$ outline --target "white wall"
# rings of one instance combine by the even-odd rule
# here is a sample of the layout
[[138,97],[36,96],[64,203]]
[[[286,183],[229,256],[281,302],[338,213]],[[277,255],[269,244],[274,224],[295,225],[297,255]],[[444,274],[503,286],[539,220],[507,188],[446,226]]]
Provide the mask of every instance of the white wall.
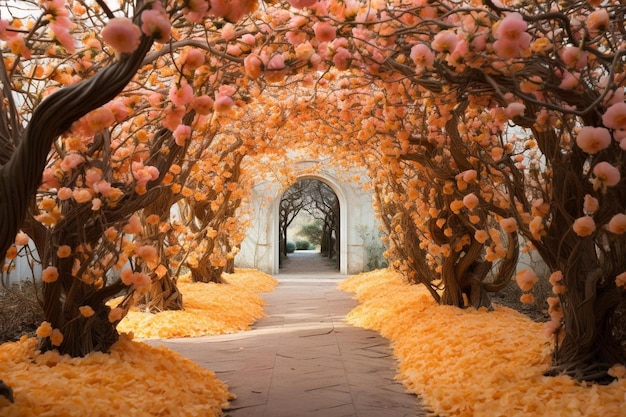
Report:
[[[340,273],[345,274],[355,274],[363,271],[366,265],[364,242],[358,232],[358,227],[364,225],[376,228],[378,223],[374,216],[374,211],[372,205],[372,196],[368,193],[357,183],[343,181],[330,169],[323,169],[314,174],[308,173],[297,176],[297,180],[304,179],[314,179],[322,181],[332,188],[339,200],[340,208]],[[235,259],[236,266],[244,268],[256,268],[271,274],[279,274],[279,205],[284,191],[280,189],[280,183],[272,184],[264,182],[254,187],[252,196],[249,201],[252,212],[252,226],[248,229],[247,234]],[[304,161],[301,166],[306,167],[310,166],[310,161]],[[299,167],[295,166],[293,171],[297,172]]]

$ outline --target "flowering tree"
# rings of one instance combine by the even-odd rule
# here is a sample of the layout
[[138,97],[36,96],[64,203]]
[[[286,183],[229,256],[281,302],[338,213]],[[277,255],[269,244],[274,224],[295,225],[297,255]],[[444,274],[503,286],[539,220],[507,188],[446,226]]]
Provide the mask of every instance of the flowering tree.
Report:
[[[2,125],[4,149],[2,171],[2,252],[12,257],[17,250],[11,246],[20,227],[34,240],[43,268],[43,304],[46,321],[38,331],[44,349],[56,347],[63,353],[82,355],[94,350],[106,351],[117,338],[115,323],[121,319],[124,310],[107,308],[105,301],[127,288],[146,293],[154,279],[164,275],[159,268],[159,257],[136,212],[146,207],[145,220],[150,223],[159,225],[161,213],[154,217],[156,203],[172,179],[170,169],[186,148],[183,124],[191,124],[214,101],[200,95],[191,107],[186,95],[178,94],[185,81],[181,79],[170,94],[172,105],[160,126],[145,123],[151,117],[150,108],[159,107],[161,77],[172,76],[159,63],[163,48],[150,53],[154,41],[164,42],[184,29],[189,31],[208,18],[236,20],[257,7],[256,3],[241,4],[233,10],[216,3],[209,11],[209,5],[150,2],[122,2],[120,9],[111,11],[105,2],[97,1],[90,7],[78,2],[69,10],[64,1],[51,0],[40,3],[43,13],[32,10],[33,15],[1,21],[0,37],[7,47],[2,65],[2,89],[6,110]],[[171,27],[170,17],[181,14],[185,17]],[[141,69],[147,78],[129,83]],[[27,240],[19,234],[16,243],[21,248]],[[43,184],[32,202],[43,175]],[[102,24],[101,39],[96,31]]]
[[[364,47],[370,54],[363,69],[388,79],[394,74],[402,74],[420,89],[427,106],[429,129],[415,144],[424,151],[435,147],[440,155],[449,154],[448,162],[461,177],[450,183],[452,199],[446,203],[449,212],[484,207],[506,230],[518,232],[528,239],[554,273],[551,278],[557,298],[553,303],[551,330],[557,333],[553,372],[570,374],[580,379],[603,381],[611,364],[624,362],[624,352],[611,335],[615,308],[624,301],[623,274],[626,269],[621,252],[624,245],[624,121],[623,37],[618,28],[623,7],[616,2],[596,9],[596,2],[571,2],[566,5],[547,1],[530,3],[526,8],[500,6],[487,2],[483,5],[469,3],[464,9],[447,2],[431,2],[421,5],[399,5],[394,9],[370,11],[388,17],[385,23],[356,26],[364,32],[359,39],[373,39],[370,30],[388,28],[386,44],[369,42]],[[491,178],[505,198],[495,204],[495,192],[475,194],[468,169]],[[505,142],[500,134],[508,122],[527,129],[530,139]],[[531,288],[537,277],[527,272],[518,275],[520,286],[526,290]],[[491,130],[477,132],[470,125],[485,122],[492,124]],[[488,158],[483,157],[474,144],[487,151]]]
[[[444,0],[408,2],[305,2],[306,8],[294,14],[274,13],[269,24],[275,34],[285,35],[280,57],[270,54],[267,42],[251,52],[245,60],[247,74],[260,77],[262,70],[286,71],[286,57],[316,69],[330,63],[340,70],[349,70],[390,86],[411,84],[413,98],[423,105],[424,119],[428,121],[427,132],[416,138],[412,133],[417,124],[399,125],[398,133],[412,139],[418,154],[430,153],[444,158],[439,163],[451,164],[442,174],[448,177],[450,193],[441,200],[440,212],[431,214],[437,228],[471,210],[483,211],[507,233],[520,233],[550,266],[556,299],[552,300],[550,331],[557,334],[553,373],[563,372],[585,380],[604,380],[611,364],[624,361],[624,351],[611,335],[615,309],[624,302],[624,225],[624,133],[623,20],[624,6],[619,1],[588,1],[562,2],[546,0],[523,3],[467,1],[463,4]],[[472,171],[499,186],[492,191],[476,188],[472,183]],[[523,290],[530,290],[537,278],[530,270],[516,276]],[[473,242],[475,225],[469,222],[458,230]],[[472,124],[491,123],[491,128],[474,135]],[[518,136],[506,135],[507,124],[519,126]],[[493,244],[497,234],[488,233]]]

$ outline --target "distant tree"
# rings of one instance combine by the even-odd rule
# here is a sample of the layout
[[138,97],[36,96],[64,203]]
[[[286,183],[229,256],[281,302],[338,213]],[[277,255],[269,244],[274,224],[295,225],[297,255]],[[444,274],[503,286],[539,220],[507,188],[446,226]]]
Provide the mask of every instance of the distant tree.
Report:
[[319,246],[321,243],[323,231],[323,221],[320,219],[314,219],[314,221],[310,223],[303,225],[300,230],[295,235],[300,236],[308,240],[309,243],[314,246]]

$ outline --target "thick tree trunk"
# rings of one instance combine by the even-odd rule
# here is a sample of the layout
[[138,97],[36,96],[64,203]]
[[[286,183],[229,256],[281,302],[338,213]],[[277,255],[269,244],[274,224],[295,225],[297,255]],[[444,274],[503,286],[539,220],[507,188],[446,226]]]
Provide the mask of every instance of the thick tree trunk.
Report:
[[151,288],[149,292],[141,297],[139,301],[137,302],[136,307],[142,311],[154,313],[171,310],[175,311],[184,310],[183,297],[177,286],[175,281],[167,274],[160,279],[152,282]]
[[198,260],[198,267],[190,267],[193,282],[202,282],[207,283],[211,282],[218,283],[223,283],[224,281],[222,275],[224,267],[213,266],[209,260],[208,256]]
[[[563,310],[564,337],[556,346],[553,355],[553,365],[549,373],[550,375],[567,374],[581,381],[592,381],[602,383],[610,383],[614,378],[607,374],[610,367],[617,363],[625,363],[626,359],[623,348],[613,334],[615,312],[621,301],[618,293],[608,277],[603,276],[600,268],[586,274],[581,287],[576,291],[568,291],[568,298],[561,297],[561,306]],[[607,285],[601,285],[600,282],[611,283]],[[563,278],[568,282],[568,277]]]

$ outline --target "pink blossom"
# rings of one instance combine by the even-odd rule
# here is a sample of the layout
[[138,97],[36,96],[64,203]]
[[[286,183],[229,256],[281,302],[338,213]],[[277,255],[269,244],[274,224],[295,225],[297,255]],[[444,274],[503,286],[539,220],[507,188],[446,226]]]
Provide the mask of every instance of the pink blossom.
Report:
[[626,214],[622,213],[618,213],[612,217],[609,221],[607,225],[607,229],[612,233],[619,234],[624,234],[626,231]]
[[474,237],[476,241],[482,244],[488,240],[489,236],[488,232],[487,232],[484,230],[478,230],[474,233]]
[[6,41],[17,36],[17,32],[7,30],[10,26],[10,25],[9,21],[4,19],[0,19],[0,40],[2,40]]
[[94,198],[92,201],[92,210],[94,211],[99,211],[102,205],[102,200],[99,198]]
[[143,245],[136,248],[134,252],[146,262],[154,262],[158,261],[158,253],[156,248],[152,246],[147,245]]
[[187,0],[185,3],[185,7],[183,10],[183,15],[188,21],[193,22],[199,23],[203,20],[207,13],[209,9],[209,2],[206,0]]
[[434,55],[431,49],[427,45],[420,43],[415,45],[411,48],[410,57],[418,69],[431,68],[434,62]]
[[61,162],[60,167],[63,171],[67,172],[77,167],[85,162],[85,158],[81,154],[72,153],[66,155]]
[[588,194],[584,195],[583,209],[586,214],[591,214],[595,213],[598,209],[599,207],[599,203],[598,199]]
[[577,88],[579,86],[580,82],[577,74],[574,74],[568,71],[564,71],[562,75],[562,79],[559,85],[559,88],[567,90],[573,90]]
[[55,170],[54,170],[50,168],[46,168],[43,173],[42,178],[42,189],[47,190],[51,188],[58,188],[60,185],[58,180],[55,176]]
[[285,71],[284,71],[286,67],[283,54],[274,54],[269,60],[266,67],[265,79],[269,82],[278,82],[283,80],[285,76]]
[[525,269],[519,271],[516,275],[516,280],[517,284],[522,291],[530,291],[537,282],[538,278],[534,271]]
[[131,53],[139,46],[141,34],[141,29],[129,19],[120,17],[111,19],[104,28],[101,33],[103,41],[118,53]]
[[178,146],[183,146],[186,142],[191,136],[191,132],[192,130],[190,126],[184,125],[180,125],[174,130],[173,135],[174,139],[175,137],[175,141]]
[[89,113],[86,117],[88,126],[96,133],[101,131],[111,126],[115,121],[115,116],[113,112],[108,107],[104,106],[96,109]]
[[464,196],[463,201],[463,205],[467,208],[471,210],[478,206],[479,202],[478,198],[475,194],[471,193],[469,194]]
[[112,188],[111,184],[105,180],[101,180],[96,182],[91,186],[93,190],[97,193],[99,193],[107,198]]
[[314,54],[314,50],[312,46],[309,42],[305,42],[295,47],[295,53],[297,58],[305,61],[310,59],[310,57]]
[[233,107],[234,103],[233,99],[229,96],[223,95],[217,95],[214,104],[214,110],[219,113],[223,113],[228,111]]
[[556,286],[557,285],[562,281],[563,277],[563,275],[561,271],[557,270],[552,273],[549,278],[549,282],[552,286]]
[[347,49],[341,47],[337,49],[337,50],[333,58],[333,62],[336,68],[343,71],[349,69],[351,54]]
[[169,98],[176,107],[182,107],[191,102],[193,98],[193,88],[190,86],[185,78],[180,80],[180,85],[173,83],[170,89],[169,94]]
[[141,29],[144,34],[148,36],[153,36],[156,41],[163,43],[168,41],[171,33],[171,24],[167,14],[159,2],[154,2],[151,9],[143,11],[141,17],[142,21],[142,25]]
[[150,166],[145,166],[140,162],[132,162],[132,168],[133,176],[137,182],[136,186],[144,186],[150,181],[155,180],[158,176],[158,168]]
[[518,13],[510,13],[501,21],[500,21],[494,34],[496,39],[503,39],[511,41],[519,41],[521,36],[527,29],[528,25],[523,19],[522,15]]
[[57,198],[61,201],[67,200],[71,198],[72,196],[72,191],[70,188],[66,187],[61,187],[57,192]]
[[43,269],[42,274],[42,281],[46,283],[52,283],[54,282],[58,279],[59,275],[57,268],[54,266],[48,266],[47,268]]
[[594,11],[588,15],[585,22],[590,33],[592,37],[596,36],[601,32],[605,31],[609,26],[609,15],[606,9],[602,8]]
[[212,98],[206,95],[202,95],[194,98],[191,103],[191,107],[200,115],[207,115],[211,113],[213,109],[214,101]]
[[194,70],[198,68],[204,64],[206,58],[204,52],[198,49],[194,48],[188,48],[183,51],[181,58],[181,62],[185,69]]
[[302,9],[306,7],[310,7],[317,3],[317,0],[288,0],[289,4],[293,7],[297,9]]
[[587,52],[581,51],[578,47],[572,46],[566,46],[560,50],[561,58],[567,67],[577,69],[575,70],[580,70],[587,65]]
[[584,126],[580,130],[576,138],[576,143],[585,153],[593,154],[608,147],[612,141],[610,133],[608,129],[601,127]]
[[591,235],[596,229],[595,222],[591,216],[584,216],[575,220],[572,227],[574,231],[578,236],[585,237]]
[[605,190],[606,187],[614,186],[618,184],[621,178],[619,169],[607,162],[603,161],[596,164],[593,168],[593,174],[595,175],[595,179],[592,180],[594,184],[594,189],[601,189]]
[[58,40],[61,45],[65,48],[68,53],[74,53],[75,51],[76,41],[69,31],[72,24],[68,17],[60,17],[50,22],[49,26],[54,35],[54,38]]
[[521,116],[524,114],[525,110],[525,105],[521,103],[517,102],[513,102],[508,104],[505,110],[505,113],[509,119],[511,119],[517,116]]
[[110,310],[108,317],[109,322],[114,323],[118,322],[119,321],[123,318],[125,311],[124,309],[118,307]]
[[115,121],[119,122],[127,118],[130,113],[128,108],[125,103],[121,100],[114,100],[110,102],[104,107],[109,109],[114,115]]
[[255,54],[249,54],[244,60],[244,69],[245,73],[248,77],[252,79],[256,79],[260,77],[262,73],[263,62],[259,56]]
[[225,41],[229,41],[236,38],[237,34],[235,28],[235,26],[231,23],[226,23],[222,28],[221,32],[221,36]]
[[134,214],[129,218],[129,219],[127,224],[125,225],[123,229],[125,233],[132,234],[140,234],[143,230],[142,226],[141,221],[138,215]]
[[626,102],[619,102],[612,105],[607,109],[602,117],[602,121],[604,125],[609,128],[616,129],[626,129]]
[[459,175],[465,182],[470,183],[475,180],[477,179],[478,174],[476,170],[471,169],[461,172]]
[[498,56],[503,59],[509,59],[514,58],[520,55],[520,49],[517,42],[506,39],[497,39],[493,44],[494,50]]
[[123,283],[128,286],[132,284],[133,280],[133,270],[129,268],[130,269],[124,269],[120,274],[120,278]]
[[510,233],[515,232],[518,228],[517,222],[515,218],[511,217],[507,218],[504,218],[499,221],[500,226],[502,230],[508,233]]
[[320,21],[315,24],[313,28],[316,38],[321,42],[329,42],[335,39],[336,35],[336,28],[328,22],[324,21]]
[[237,22],[247,14],[255,10],[258,6],[258,2],[255,0],[210,0],[209,15],[217,17],[222,17],[229,22]]
[[242,35],[240,39],[243,43],[249,46],[253,46],[256,44],[256,40],[255,36],[249,33],[245,33],[247,34]]
[[133,285],[136,291],[140,293],[145,293],[150,289],[151,283],[151,279],[146,273],[135,272],[133,275]]
[[94,184],[102,179],[102,170],[98,168],[89,168],[85,173],[85,182],[88,187],[93,187]]
[[82,189],[77,189],[73,190],[72,195],[75,201],[80,204],[88,202],[91,200],[92,196],[91,192],[87,189],[81,188]]
[[29,240],[29,236],[25,233],[21,231],[19,232],[18,232],[15,238],[15,245],[20,246],[24,246],[28,244]]
[[285,36],[290,44],[296,46],[306,41],[308,37],[306,33],[307,32],[297,31],[288,31]]
[[438,33],[434,36],[431,46],[435,51],[444,52],[452,52],[455,48],[458,41],[457,34],[450,30],[446,30]]
[[528,26],[519,13],[510,13],[499,23],[494,33],[496,40],[493,45],[494,49],[499,56],[504,59],[509,59],[519,56],[522,52],[530,46],[531,36],[526,31]]
[[174,131],[178,125],[182,124],[182,118],[185,113],[185,107],[168,107],[165,111],[165,115],[162,121],[162,125],[172,131]]
[[529,229],[534,239],[541,239],[543,235],[547,234],[546,233],[544,228],[543,219],[541,216],[536,216],[530,221],[529,225]]

